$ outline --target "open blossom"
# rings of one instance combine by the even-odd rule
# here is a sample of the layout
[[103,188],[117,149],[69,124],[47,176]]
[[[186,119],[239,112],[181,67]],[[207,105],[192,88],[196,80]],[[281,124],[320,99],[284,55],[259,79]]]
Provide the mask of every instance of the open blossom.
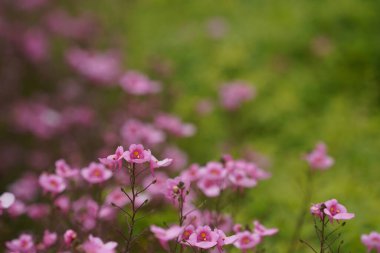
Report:
[[154,175],[154,170],[157,168],[165,167],[170,166],[170,165],[173,161],[174,160],[170,158],[166,158],[162,160],[158,160],[157,158],[152,155],[151,154],[150,166],[151,174]]
[[321,170],[325,170],[331,167],[334,163],[334,159],[327,155],[327,148],[325,144],[321,142],[316,145],[314,150],[311,153],[307,154],[305,158],[309,164],[309,166],[313,169]]
[[160,244],[164,247],[162,248],[168,249],[168,241],[176,239],[181,233],[183,229],[179,226],[175,225],[170,226],[168,229],[164,229],[160,227],[153,225],[151,225],[150,228],[151,231],[154,235],[160,242]]
[[0,215],[2,209],[8,209],[15,201],[15,197],[12,193],[6,192],[5,192],[1,195],[0,196]]
[[191,234],[188,240],[189,244],[193,246],[194,247],[196,247],[204,249],[208,249],[213,247],[217,245],[219,237],[219,235],[217,232],[210,230],[212,229],[208,226],[201,226],[197,228],[193,234]]
[[237,235],[228,236],[228,238],[223,231],[219,229],[215,229],[219,236],[217,243],[217,247],[219,250],[219,252],[223,252],[222,250],[222,246],[232,244],[238,239]]
[[58,193],[63,192],[66,188],[66,184],[63,178],[57,175],[53,174],[51,174],[43,173],[39,178],[39,183],[42,188],[46,191],[53,193]]
[[369,233],[371,234],[363,234],[361,237],[361,242],[367,247],[367,251],[369,252],[373,250],[376,250],[377,253],[380,253],[380,233],[374,232]]
[[253,222],[254,228],[254,233],[260,235],[262,237],[267,236],[271,236],[277,233],[278,231],[278,229],[276,228],[267,228],[260,223],[260,222],[256,220]]
[[179,237],[179,241],[187,241],[189,239],[190,235],[194,233],[195,231],[195,227],[193,225],[189,225],[185,227]]
[[220,101],[222,106],[228,110],[235,110],[239,108],[243,102],[250,101],[248,100],[254,99],[253,98],[255,94],[254,88],[250,85],[246,83],[240,81],[237,81],[223,85],[220,91]]
[[220,192],[225,188],[226,184],[225,180],[227,175],[227,171],[223,166],[221,163],[215,162],[210,162],[205,166],[207,167],[202,168],[200,174],[200,178],[197,184],[198,188],[208,197],[214,197],[219,196]]
[[348,213],[346,207],[340,204],[339,204],[337,200],[336,199],[332,199],[325,202],[324,203],[325,207],[323,211],[327,215],[331,222],[334,220],[346,220],[354,218],[356,216],[352,213]]
[[82,169],[81,172],[82,177],[87,181],[94,184],[103,182],[111,178],[113,173],[109,170],[105,168],[103,164],[96,163],[92,163],[87,167]]
[[151,151],[149,150],[145,150],[143,145],[139,144],[132,144],[131,146],[130,144],[129,150],[124,153],[124,157],[126,161],[134,163],[142,163],[149,162],[151,158]]
[[74,231],[70,229],[68,230],[64,233],[64,241],[66,245],[71,245],[71,244],[77,237],[77,233]]
[[77,169],[73,169],[67,164],[65,160],[61,159],[55,162],[56,171],[55,169],[56,174],[62,177],[67,178],[73,177],[77,175],[78,175],[79,171]]
[[99,238],[91,235],[89,235],[89,239],[81,246],[84,252],[87,253],[114,253],[116,252],[115,248],[116,248],[118,244],[116,242],[112,241],[105,243]]
[[21,234],[18,238],[11,241],[6,242],[6,246],[7,248],[10,252],[29,253],[36,253],[35,246],[32,236],[28,234]]
[[249,232],[250,231],[244,231],[237,234],[237,239],[234,243],[234,246],[244,251],[245,250],[254,248],[261,242],[261,238],[258,234]]

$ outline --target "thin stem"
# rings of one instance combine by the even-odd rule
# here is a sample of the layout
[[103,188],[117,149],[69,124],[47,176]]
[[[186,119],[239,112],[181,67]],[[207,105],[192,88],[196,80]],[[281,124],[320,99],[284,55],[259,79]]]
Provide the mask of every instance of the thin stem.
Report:
[[136,188],[135,190],[136,184],[136,176],[135,174],[136,166],[134,162],[131,169],[130,170],[130,179],[131,187],[132,197],[129,197],[129,195],[124,191],[123,191],[128,197],[131,201],[131,206],[132,212],[130,220],[129,232],[127,236],[126,247],[124,251],[125,253],[129,253],[131,249],[135,222],[135,218],[137,211],[135,204],[136,200]]
[[311,169],[307,169],[307,175],[306,188],[304,198],[301,206],[301,210],[298,216],[297,220],[292,237],[290,243],[288,250],[288,253],[293,253],[295,250],[296,244],[300,235],[305,219],[307,213],[307,209],[306,207],[310,204],[312,195],[312,179],[313,177]]
[[320,253],[324,253],[325,251],[324,247],[325,239],[325,233],[324,235],[325,229],[325,220],[326,216],[327,215],[323,214],[322,223],[321,235],[320,246]]

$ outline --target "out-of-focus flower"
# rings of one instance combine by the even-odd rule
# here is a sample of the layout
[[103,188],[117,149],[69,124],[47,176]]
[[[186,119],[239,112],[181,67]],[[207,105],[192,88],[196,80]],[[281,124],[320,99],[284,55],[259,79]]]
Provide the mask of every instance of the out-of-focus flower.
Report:
[[212,229],[208,226],[199,226],[195,231],[189,238],[188,241],[191,246],[204,249],[209,249],[217,245],[219,237],[218,233],[211,230]]
[[74,231],[70,229],[65,232],[63,238],[64,236],[64,241],[66,245],[71,245],[71,244],[77,237],[77,233]]
[[[163,196],[164,193],[165,195],[166,182],[168,178],[168,177],[165,173],[159,172],[157,174],[156,172],[153,178],[153,176],[149,176],[144,179],[143,184],[144,188],[148,187],[147,190],[147,192],[150,196],[159,198]],[[155,179],[155,183],[153,185],[152,183]],[[150,185],[149,187],[147,186]]]
[[70,207],[70,201],[69,197],[65,196],[66,195],[62,195],[55,199],[54,204],[57,207],[63,212],[66,213],[69,211]]
[[373,250],[375,250],[378,252],[376,253],[380,253],[380,233],[376,232],[372,232],[369,234],[363,234],[361,237],[361,242],[367,247],[367,251],[370,252]]
[[172,163],[173,159],[169,158],[166,158],[162,160],[158,160],[157,158],[152,155],[151,154],[150,166],[151,174],[154,175],[154,170],[157,168],[166,167],[170,165]]
[[35,246],[32,236],[29,234],[21,234],[18,238],[11,241],[6,242],[6,246],[9,251],[11,252],[30,253],[36,253]]
[[166,157],[170,157],[173,160],[169,168],[171,170],[177,171],[181,170],[187,165],[188,159],[187,154],[181,150],[177,147],[173,146],[170,146],[164,149],[163,155]]
[[100,238],[89,235],[89,237],[88,239],[81,247],[85,253],[114,253],[116,252],[116,248],[118,244],[116,242],[112,241],[105,243],[100,239]]
[[25,213],[26,211],[26,206],[22,201],[16,200],[7,210],[10,216],[15,217],[17,217]]
[[82,225],[84,230],[88,231],[92,229],[96,226],[96,222],[98,214],[99,209],[99,205],[92,199],[86,196],[84,196],[78,200],[74,201],[72,205],[72,209],[74,213],[74,219]]
[[43,173],[39,178],[39,183],[42,188],[46,191],[55,194],[62,192],[66,189],[66,184],[63,178],[57,175],[53,174],[51,174]]
[[29,201],[33,200],[36,196],[38,192],[38,178],[33,174],[29,174],[30,173],[23,175],[23,176],[13,183],[10,185],[9,190],[14,194],[16,198],[20,200]]
[[219,252],[223,252],[222,247],[225,245],[233,244],[238,238],[238,236],[236,235],[229,236],[227,237],[223,231],[219,229],[215,229],[214,231],[216,231],[219,236],[217,243],[217,247],[219,251]]
[[160,227],[153,225],[151,225],[150,228],[151,231],[154,235],[160,242],[160,243],[164,249],[168,249],[168,241],[178,238],[183,229],[179,226],[175,225],[170,226],[168,229],[164,229]]
[[173,115],[162,113],[161,113],[156,116],[155,120],[155,124],[157,127],[167,131],[172,134],[181,137],[189,137],[194,135],[196,131],[195,125],[187,123],[183,123],[179,118]]
[[81,39],[86,40],[90,39],[97,29],[96,25],[94,21],[91,17],[87,16],[73,17],[63,10],[56,10],[54,11],[50,11],[46,19],[46,23],[50,31],[54,33],[62,36],[67,38],[81,40]]
[[120,79],[120,86],[128,93],[135,95],[142,95],[153,94],[158,92],[162,89],[159,83],[151,80],[143,74],[136,71],[129,71],[123,75]]
[[325,207],[323,211],[327,215],[331,222],[333,222],[333,220],[346,220],[354,218],[356,216],[352,213],[348,213],[346,207],[340,204],[339,204],[337,200],[336,199],[332,199],[325,202],[324,203]]
[[221,104],[225,109],[230,110],[235,110],[239,108],[243,102],[249,101],[249,100],[253,99],[255,95],[255,92],[254,87],[244,82],[238,81],[237,81],[223,85],[221,89],[220,90],[220,100]]
[[163,142],[166,138],[165,133],[161,130],[150,124],[146,124],[139,121],[135,119],[130,119],[125,122],[121,128],[121,134],[123,138],[128,144],[137,143],[141,143],[150,145],[150,146],[158,144]]
[[104,167],[103,164],[97,163],[92,163],[87,167],[82,169],[81,172],[82,177],[88,182],[93,184],[100,183],[101,183],[111,178],[113,174],[112,171],[109,170]]
[[45,218],[50,212],[50,206],[46,204],[41,204],[33,204],[27,207],[27,214],[30,218],[34,219],[38,219]]
[[244,232],[237,233],[236,236],[237,236],[237,240],[234,242],[234,246],[244,251],[245,250],[254,248],[261,242],[261,238],[258,234],[252,233],[248,231],[242,231]]
[[314,150],[311,153],[307,154],[305,158],[309,164],[309,165],[312,169],[321,170],[325,170],[331,167],[334,163],[334,159],[328,156],[327,153],[327,148],[325,144],[321,142],[316,145]]
[[106,199],[106,203],[109,204],[113,203],[117,205],[118,207],[122,207],[129,203],[129,200],[127,196],[122,192],[120,188],[116,188],[110,192],[107,196]]
[[145,150],[143,145],[139,144],[132,144],[131,146],[130,144],[129,150],[124,153],[124,157],[127,162],[136,163],[142,163],[149,162],[151,159],[151,151],[149,150]]
[[98,83],[108,85],[112,85],[117,79],[120,73],[120,59],[119,55],[115,52],[110,51],[101,53],[100,52],[96,53],[90,52],[77,48],[73,48],[66,52],[66,58],[68,62],[78,73],[91,80]]
[[173,179],[171,179],[169,178],[166,182],[166,190],[165,194],[166,198],[174,202],[175,203],[181,198],[183,202],[185,200],[186,196],[189,186],[188,182],[181,178],[182,177],[177,177]]
[[56,174],[64,178],[70,178],[75,176],[79,174],[79,172],[77,169],[73,169],[67,164],[65,160],[61,159],[59,161],[58,159],[55,163],[56,171],[55,169]]
[[227,170],[225,169],[221,163],[213,162],[209,162],[206,166],[206,167],[201,170],[200,178],[197,184],[198,188],[201,189],[204,194],[208,197],[214,197],[219,196],[221,190],[225,188],[225,179],[227,174]]
[[267,236],[271,236],[277,233],[278,231],[278,229],[276,228],[267,228],[260,223],[260,222],[256,220],[253,222],[254,228],[253,232],[256,234],[260,235],[262,237]]
[[55,243],[57,240],[57,233],[53,232],[48,231],[50,230],[45,230],[44,233],[43,240],[42,242],[44,246],[44,248],[48,248],[55,244]]
[[22,39],[23,47],[24,52],[29,59],[34,62],[40,62],[46,60],[48,56],[48,47],[49,49],[48,40],[46,34],[39,29],[29,29],[24,35]]
[[13,193],[5,192],[1,195],[0,196],[0,215],[2,209],[8,209],[15,201],[15,197]]
[[186,179],[191,182],[196,181],[199,179],[200,175],[200,166],[197,164],[191,164],[188,169],[184,170],[181,174],[181,177]]

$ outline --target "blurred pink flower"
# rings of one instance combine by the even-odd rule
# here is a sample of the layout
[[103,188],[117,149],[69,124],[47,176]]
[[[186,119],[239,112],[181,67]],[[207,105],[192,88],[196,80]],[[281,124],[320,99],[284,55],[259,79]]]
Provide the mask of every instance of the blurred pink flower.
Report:
[[45,229],[43,238],[42,242],[44,246],[45,249],[50,247],[56,243],[57,239],[57,233],[53,232],[48,231],[50,230],[46,230]]
[[28,217],[32,218],[33,219],[40,219],[44,218],[49,215],[50,211],[50,206],[46,204],[40,204],[42,203],[36,204],[38,203],[30,205],[26,209]]
[[99,238],[91,235],[90,234],[88,240],[84,243],[83,243],[81,247],[85,253],[114,253],[116,252],[116,248],[118,244],[116,242],[112,241],[105,243]]
[[62,177],[65,178],[70,178],[75,176],[79,174],[79,170],[77,169],[73,169],[68,165],[64,159],[60,159],[55,162],[55,166],[56,170],[55,171],[57,175]]
[[168,249],[168,241],[178,238],[183,229],[179,226],[175,225],[170,226],[168,229],[164,229],[160,227],[154,225],[150,225],[150,230],[154,235],[160,242],[160,243],[164,249]]
[[82,169],[81,172],[82,177],[88,182],[93,184],[100,183],[106,181],[112,177],[113,173],[109,170],[105,168],[103,164],[97,163],[92,162],[88,167]]
[[120,73],[120,59],[119,55],[115,52],[111,51],[103,52],[92,52],[86,51],[82,49],[77,48],[73,48],[66,52],[66,57],[67,61],[78,73],[91,80],[98,83],[106,85],[113,85],[117,79]]
[[29,253],[35,253],[36,251],[33,239],[31,235],[29,234],[21,234],[18,238],[11,241],[6,242],[6,246],[9,251],[10,249],[10,252]]
[[24,33],[22,44],[23,42],[23,48],[24,52],[29,59],[34,62],[40,62],[46,60],[48,56],[49,51],[48,53],[49,48],[48,39],[45,33],[41,30],[37,28],[36,28],[28,30],[25,34]]
[[122,192],[120,188],[116,188],[110,192],[107,196],[106,199],[106,203],[109,204],[113,203],[117,205],[118,207],[122,207],[126,205],[130,202],[127,196]]
[[377,253],[380,253],[380,233],[376,232],[372,232],[369,234],[363,234],[361,237],[361,241],[367,248],[367,252],[369,252],[376,249]]
[[239,108],[243,102],[249,101],[249,100],[253,99],[255,95],[255,91],[253,87],[253,86],[241,81],[236,81],[223,85],[220,91],[220,100],[221,104],[225,109],[230,110],[235,110]]
[[244,251],[248,249],[250,249],[254,248],[261,242],[261,238],[258,234],[252,233],[248,231],[244,231],[236,234],[237,238],[238,239],[234,242],[234,246]]
[[157,127],[167,131],[172,134],[179,137],[189,137],[194,135],[196,131],[195,125],[187,123],[183,123],[179,118],[173,115],[162,113],[161,113],[156,116],[155,120],[155,124]]
[[62,195],[60,196],[54,200],[54,206],[56,207],[63,212],[66,213],[69,211],[71,202],[70,201],[69,197],[65,196],[66,195]]
[[136,71],[129,71],[123,75],[120,79],[120,86],[128,93],[135,95],[142,95],[153,94],[158,92],[162,89],[159,83],[151,80],[143,74]]
[[309,164],[309,166],[313,169],[321,170],[325,170],[331,167],[334,163],[334,159],[328,156],[327,153],[327,149],[326,145],[322,142],[321,142],[316,145],[314,150],[311,153],[307,154],[305,158]]
[[68,230],[64,233],[64,241],[66,245],[71,245],[71,244],[77,237],[77,233],[74,231],[70,229]]
[[96,225],[97,215],[98,217],[99,205],[94,200],[86,196],[84,196],[78,200],[74,201],[72,205],[72,209],[74,213],[74,217],[75,221],[80,223],[82,226],[84,230],[88,231],[94,228]]
[[15,196],[18,199],[26,201],[30,201],[34,199],[36,196],[38,192],[38,178],[33,174],[29,173],[25,174],[16,181],[12,183],[9,189]]
[[40,186],[44,189],[44,191],[50,192],[54,194],[63,192],[66,188],[66,184],[63,178],[57,175],[53,174],[51,174],[43,173],[39,178],[39,182]]
[[267,236],[271,236],[277,233],[278,231],[278,229],[276,228],[267,228],[260,223],[260,222],[256,220],[253,222],[254,228],[254,233],[260,235],[262,237]]
[[154,175],[154,170],[157,168],[165,167],[170,166],[173,160],[174,159],[168,158],[166,158],[162,160],[158,160],[157,158],[152,155],[151,154],[150,166],[151,174]]

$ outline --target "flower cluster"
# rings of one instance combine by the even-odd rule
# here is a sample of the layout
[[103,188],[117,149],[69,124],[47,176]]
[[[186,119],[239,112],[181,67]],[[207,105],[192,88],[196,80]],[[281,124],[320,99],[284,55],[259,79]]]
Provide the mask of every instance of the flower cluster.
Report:
[[321,219],[322,219],[326,216],[330,221],[330,222],[342,220],[348,220],[353,218],[356,216],[352,213],[348,213],[346,207],[341,204],[335,199],[331,199],[322,203],[315,204],[310,208],[311,214]]

